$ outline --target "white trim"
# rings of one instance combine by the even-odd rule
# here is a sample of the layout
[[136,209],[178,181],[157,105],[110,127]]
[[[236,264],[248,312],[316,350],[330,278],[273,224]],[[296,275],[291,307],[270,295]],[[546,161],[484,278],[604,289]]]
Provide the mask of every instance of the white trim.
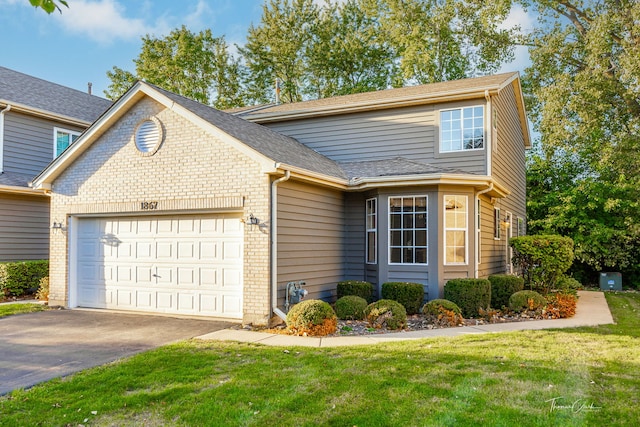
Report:
[[[369,198],[365,200],[365,263],[369,265],[375,265],[378,261],[377,257],[378,247],[378,209],[377,198],[375,197],[373,198]],[[369,262],[369,244],[368,237],[370,232],[373,232],[374,236],[374,255],[373,253],[374,260]],[[373,202],[374,211],[371,215],[374,219],[375,225],[372,229],[368,227],[370,213],[368,212],[369,202]]]
[[[469,207],[468,205],[469,199],[467,195],[445,194],[442,199],[443,219],[443,246],[444,250],[443,257],[444,265],[450,266],[453,265],[469,265],[469,252],[468,248],[469,236]],[[457,198],[462,196],[465,200],[465,228],[448,227],[447,224],[446,205],[447,207],[446,201],[447,197],[452,197]],[[465,240],[464,244],[465,252],[465,258],[464,262],[447,262],[447,231],[463,231],[465,234]]]
[[67,263],[68,285],[68,308],[74,308],[78,306],[78,300],[77,302],[78,292],[77,269],[79,251],[78,253],[77,240],[75,234],[75,230],[77,229],[78,217],[74,216],[67,216],[67,223],[66,236],[69,247],[69,250]]
[[[429,199],[427,194],[404,194],[400,195],[391,195],[387,196],[387,265],[411,265],[424,266],[428,265],[429,257],[429,208],[428,201]],[[426,246],[424,247],[426,251],[425,256],[425,263],[417,263],[391,262],[391,230],[392,232],[391,223],[391,218],[390,199],[393,198],[399,198],[403,199],[414,198],[414,209],[413,214],[415,214],[415,198],[425,198],[425,229],[426,234],[425,239]],[[411,247],[415,248],[417,247],[422,248],[422,246],[405,246],[401,245],[400,248]],[[415,223],[412,230],[416,231]],[[401,232],[404,231],[404,228],[400,228]]]
[[[77,137],[81,135],[81,132],[76,131],[60,127],[53,127],[53,159],[59,157],[66,149],[74,143],[73,136]],[[63,150],[59,153],[57,153],[57,139],[58,133],[69,134],[69,145]]]
[[501,240],[502,236],[501,231],[501,223],[500,208],[498,207],[494,207],[494,216],[493,220],[494,226],[494,240],[497,241]]
[[[438,110],[439,137],[438,140],[438,153],[446,154],[455,153],[466,153],[476,151],[482,151],[486,149],[488,136],[486,120],[486,110],[485,105],[481,104],[463,106],[452,108],[446,108]],[[482,148],[476,148],[464,149],[464,109],[474,109],[479,107],[482,108],[483,130],[483,144]],[[461,115],[460,119],[461,127],[460,129],[461,135],[460,134],[461,149],[457,150],[443,150],[443,135],[442,116],[443,112],[456,111],[459,110]],[[473,125],[472,129],[476,127]]]
[[513,271],[513,266],[511,260],[513,253],[512,249],[509,244],[510,239],[513,237],[513,216],[511,212],[505,210],[505,225],[507,222],[507,218],[509,224],[506,228],[505,233],[505,252],[506,260],[505,267],[506,273],[511,274]]
[[0,111],[0,173],[2,173],[4,169],[3,167],[4,157],[4,143],[5,125],[4,127],[5,121],[5,113],[10,111],[12,107],[9,103]]

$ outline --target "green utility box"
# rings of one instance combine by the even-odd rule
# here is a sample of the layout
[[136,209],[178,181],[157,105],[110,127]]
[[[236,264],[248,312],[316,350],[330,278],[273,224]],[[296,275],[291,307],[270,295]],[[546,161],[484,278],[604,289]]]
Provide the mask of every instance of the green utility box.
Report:
[[605,290],[613,290],[622,291],[622,276],[620,272],[600,272],[600,289]]

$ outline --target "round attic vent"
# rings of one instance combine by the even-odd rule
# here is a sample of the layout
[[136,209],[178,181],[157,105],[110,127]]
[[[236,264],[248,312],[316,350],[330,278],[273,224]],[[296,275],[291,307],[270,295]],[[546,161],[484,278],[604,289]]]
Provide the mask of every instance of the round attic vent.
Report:
[[158,150],[162,139],[162,127],[159,121],[155,118],[150,118],[142,121],[137,127],[135,134],[135,140],[136,148],[144,155],[152,155]]

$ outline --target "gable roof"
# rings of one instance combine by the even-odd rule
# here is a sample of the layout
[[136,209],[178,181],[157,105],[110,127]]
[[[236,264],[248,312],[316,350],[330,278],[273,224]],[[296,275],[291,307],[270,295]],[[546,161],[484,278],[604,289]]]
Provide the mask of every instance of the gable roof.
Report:
[[311,172],[319,176],[339,181],[346,181],[346,175],[337,163],[295,140],[263,126],[236,117],[147,83],[139,81],[118,100],[71,145],[33,180],[32,185],[36,188],[49,188],[52,182],[112,125],[143,97],[148,96],[171,110],[253,158],[262,164],[264,170],[274,172],[280,167]]
[[106,110],[111,106],[112,102],[106,99],[28,75],[0,66],[0,104],[11,105],[13,110],[22,110],[33,114],[55,118],[60,120],[85,126],[93,122]]

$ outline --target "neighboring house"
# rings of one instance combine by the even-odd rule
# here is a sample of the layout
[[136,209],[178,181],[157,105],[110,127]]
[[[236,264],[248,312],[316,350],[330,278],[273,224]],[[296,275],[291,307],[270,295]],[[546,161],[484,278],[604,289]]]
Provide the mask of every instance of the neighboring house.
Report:
[[49,254],[49,196],[43,191],[30,188],[28,183],[87,128],[95,119],[111,105],[110,101],[17,72],[0,66],[0,261],[39,259],[47,259]]
[[307,102],[239,109],[230,115],[140,81],[129,90],[70,147],[34,180],[34,187],[52,192],[51,218],[64,226],[51,234],[51,304],[237,318],[246,323],[265,324],[273,314],[283,315],[286,283],[304,281],[311,298],[334,299],[336,282],[346,279],[371,280],[378,288],[385,281],[409,281],[423,283],[429,299],[440,297],[448,278],[477,277],[509,271],[507,237],[524,232],[525,204],[525,151],[530,141],[518,74],[514,73],[375,92]]

